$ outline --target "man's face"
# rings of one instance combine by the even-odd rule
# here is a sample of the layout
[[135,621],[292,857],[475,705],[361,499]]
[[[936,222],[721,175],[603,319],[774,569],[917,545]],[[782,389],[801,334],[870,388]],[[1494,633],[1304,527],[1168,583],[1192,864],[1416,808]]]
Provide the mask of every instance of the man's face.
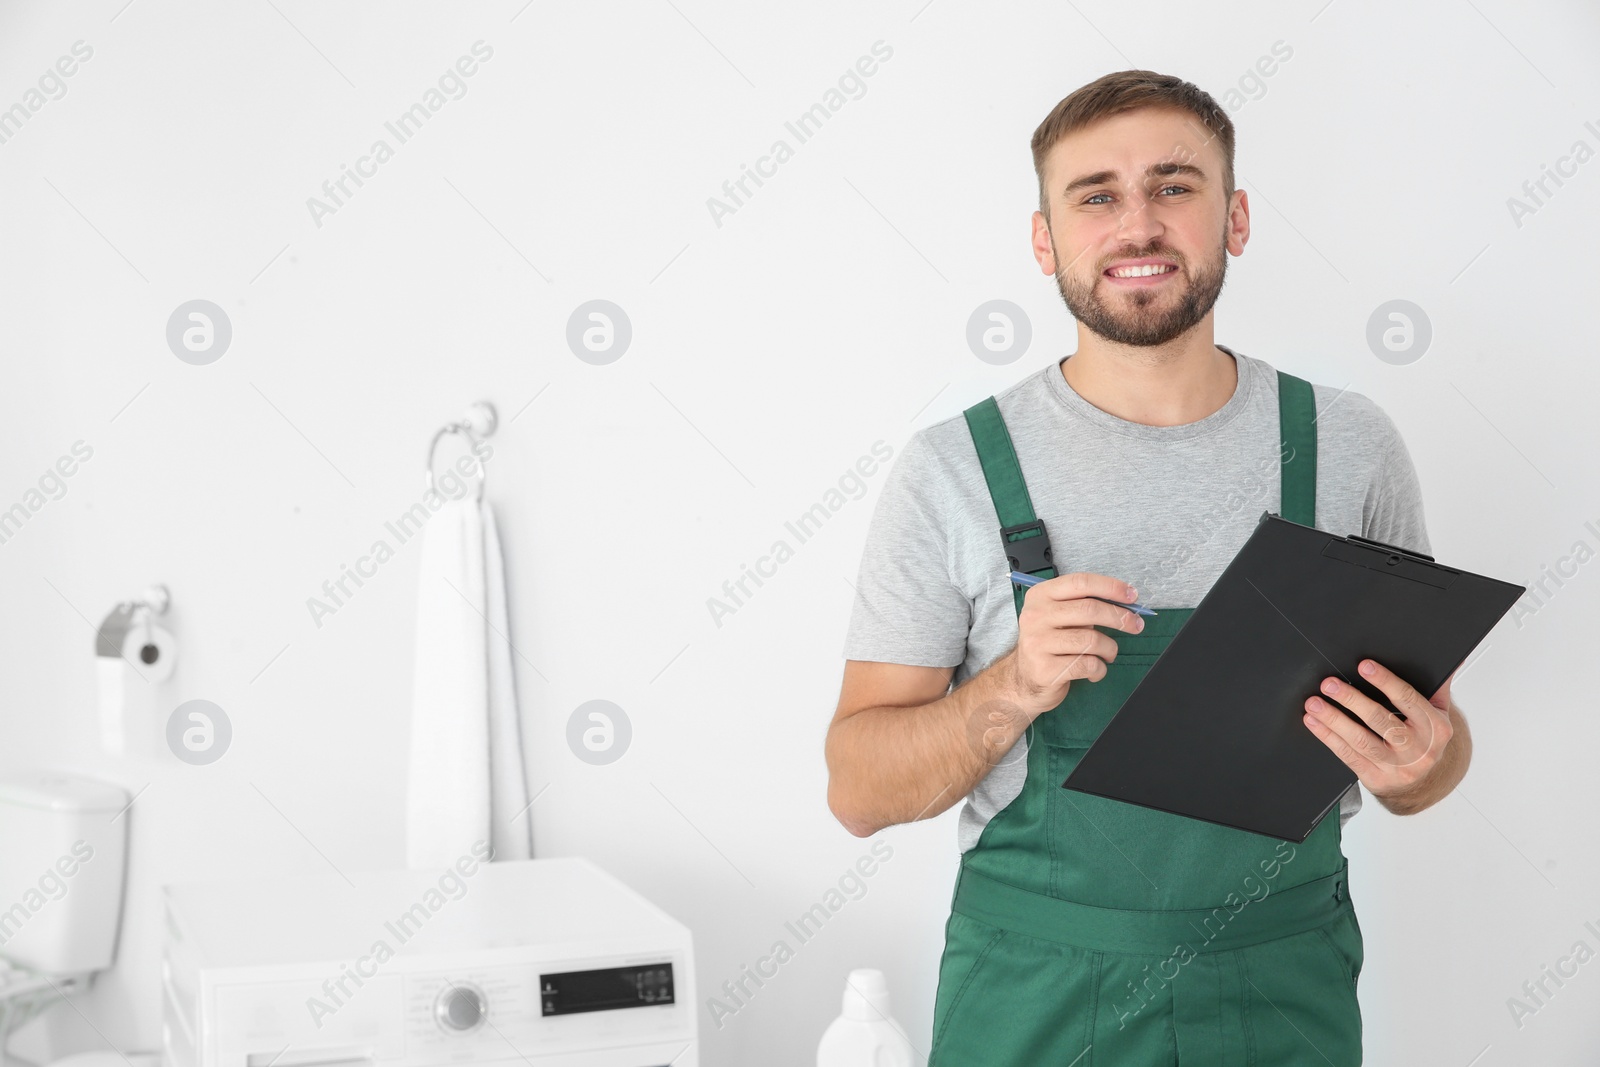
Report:
[[[1162,345],[1191,329],[1209,314],[1224,284],[1227,253],[1240,254],[1248,234],[1248,215],[1243,193],[1235,193],[1235,210],[1223,200],[1221,151],[1198,120],[1183,111],[1142,109],[1115,116],[1064,138],[1053,148],[1044,173],[1052,215],[1047,229],[1042,214],[1035,212],[1034,248],[1042,268],[1055,274],[1062,297],[1075,318],[1089,330],[1111,342],[1142,347]],[[1128,260],[1159,261],[1152,275],[1123,278]]]

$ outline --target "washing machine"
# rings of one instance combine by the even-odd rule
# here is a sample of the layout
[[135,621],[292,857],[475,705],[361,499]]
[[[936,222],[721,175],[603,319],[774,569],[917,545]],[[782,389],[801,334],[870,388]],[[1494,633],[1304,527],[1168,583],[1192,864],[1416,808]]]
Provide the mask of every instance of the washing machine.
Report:
[[440,871],[357,872],[168,885],[165,889],[163,1054],[166,1067],[424,1067],[463,1063],[523,1067],[699,1067],[691,931],[588,859],[573,857],[487,863],[482,847]]

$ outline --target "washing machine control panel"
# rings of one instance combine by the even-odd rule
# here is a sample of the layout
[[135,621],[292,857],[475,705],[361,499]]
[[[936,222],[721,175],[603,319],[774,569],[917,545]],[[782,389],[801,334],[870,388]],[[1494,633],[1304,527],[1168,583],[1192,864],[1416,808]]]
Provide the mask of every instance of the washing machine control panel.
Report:
[[525,1056],[600,1035],[619,1043],[633,1037],[645,1039],[682,1027],[681,1012],[693,1010],[677,998],[674,954],[669,952],[656,957],[582,961],[572,964],[528,963],[490,967],[468,967],[454,973],[414,973],[405,975],[406,1059],[442,1055],[452,1060],[482,1052],[504,1057],[508,1045]]

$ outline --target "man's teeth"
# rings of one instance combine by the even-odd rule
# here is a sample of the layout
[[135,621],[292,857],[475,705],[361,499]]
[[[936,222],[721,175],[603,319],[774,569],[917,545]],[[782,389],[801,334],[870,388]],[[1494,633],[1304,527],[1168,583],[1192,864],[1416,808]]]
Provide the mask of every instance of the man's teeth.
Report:
[[1109,272],[1112,276],[1121,278],[1136,277],[1141,277],[1170,272],[1177,269],[1174,265],[1148,265],[1144,266],[1114,269]]

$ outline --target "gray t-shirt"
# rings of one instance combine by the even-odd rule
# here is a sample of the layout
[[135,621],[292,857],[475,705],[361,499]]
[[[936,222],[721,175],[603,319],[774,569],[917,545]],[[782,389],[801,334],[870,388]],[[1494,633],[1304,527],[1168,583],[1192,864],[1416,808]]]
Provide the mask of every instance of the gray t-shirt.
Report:
[[[1201,420],[1173,427],[1126,422],[1090,404],[1067,383],[1059,364],[1051,364],[996,395],[1036,511],[1050,535],[1057,573],[1087,570],[1134,584],[1142,602],[1155,608],[1196,606],[1255,528],[1263,511],[1280,512],[1280,439],[1276,368],[1219,344],[1237,363],[1238,387],[1225,405]],[[952,684],[957,686],[1015,647],[1017,622],[996,515],[965,420],[960,414],[913,433],[887,476],[869,527],[844,651],[845,659],[955,668]],[[1431,555],[1418,480],[1408,451],[1392,420],[1372,400],[1358,393],[1314,385],[1318,441],[1316,527],[1335,534],[1356,534]],[[975,844],[985,823],[1019,793],[1027,773],[1025,737],[970,792],[959,816],[958,843],[963,852]],[[1358,782],[1340,798],[1341,828],[1362,803]]]

